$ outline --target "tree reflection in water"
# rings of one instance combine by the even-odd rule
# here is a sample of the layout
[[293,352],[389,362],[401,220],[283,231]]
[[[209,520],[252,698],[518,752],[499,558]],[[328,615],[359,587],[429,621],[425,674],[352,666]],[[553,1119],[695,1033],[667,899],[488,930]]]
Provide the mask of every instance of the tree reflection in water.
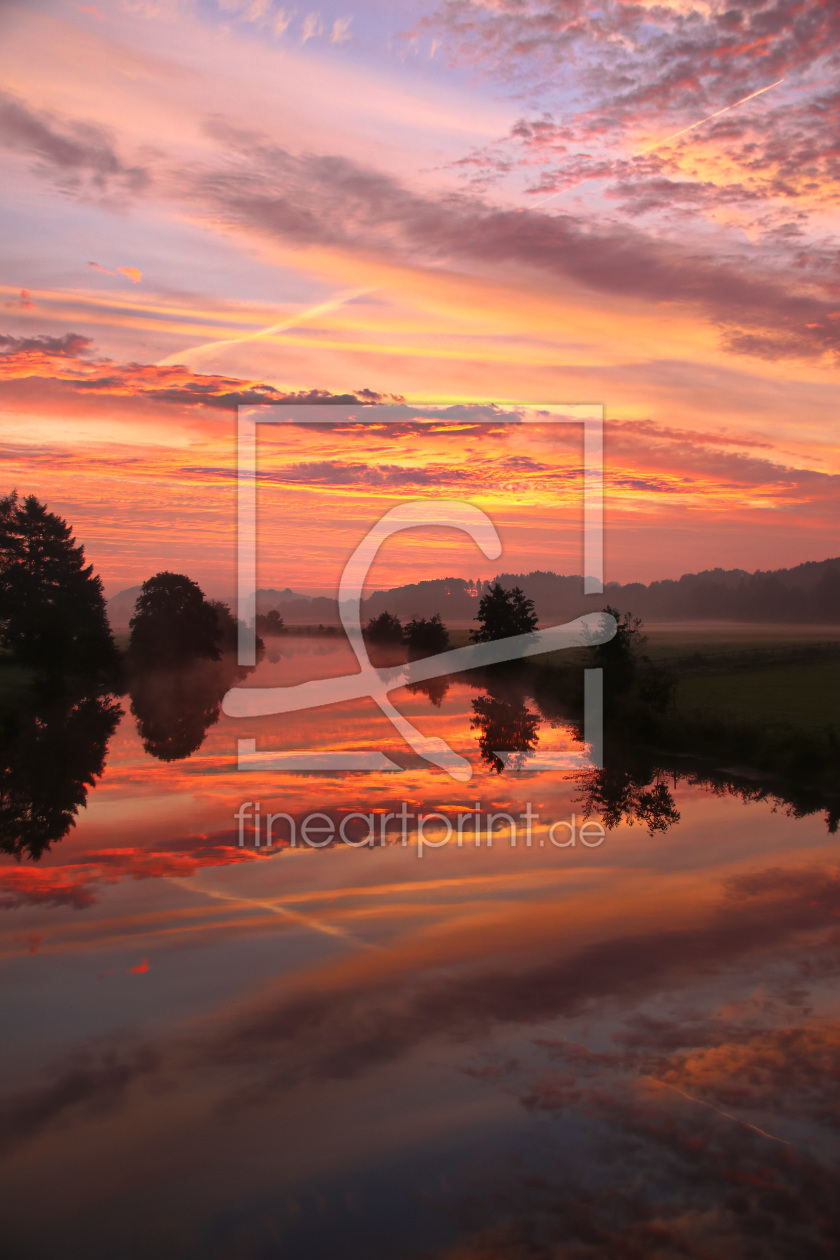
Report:
[[[526,706],[524,692],[511,690],[504,696],[499,689],[473,699],[471,727],[478,732],[478,746],[483,760],[494,773],[500,774],[505,767],[515,770],[521,769],[527,757],[534,752],[539,741],[540,716]],[[512,754],[506,761],[498,756],[499,751]]]
[[452,678],[448,676],[441,676],[436,678],[406,684],[406,690],[413,695],[422,694],[426,695],[432,705],[439,709],[450,689]]
[[623,823],[642,822],[651,835],[664,832],[681,820],[669,786],[659,776],[659,772],[646,767],[640,771],[612,763],[606,767],[589,771],[579,777],[580,793],[576,799],[582,805],[585,818],[595,813],[607,830],[612,829]]
[[109,742],[123,711],[113,696],[94,694],[66,694],[49,698],[28,694],[19,698],[16,705],[0,713],[0,849],[19,858],[26,856],[37,861],[52,843],[63,838],[74,824],[78,810],[86,806],[88,790],[102,774]]
[[199,660],[184,668],[164,670],[144,670],[132,675],[129,686],[131,707],[145,751],[160,761],[184,760],[200,748],[210,727],[219,720],[222,700],[228,689],[251,672],[251,668],[239,667],[231,656],[226,656],[217,661]]

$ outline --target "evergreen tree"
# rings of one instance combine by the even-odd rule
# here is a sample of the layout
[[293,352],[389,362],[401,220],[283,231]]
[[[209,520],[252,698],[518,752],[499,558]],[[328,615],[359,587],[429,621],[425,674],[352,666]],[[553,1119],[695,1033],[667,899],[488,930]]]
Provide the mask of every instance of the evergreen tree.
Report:
[[0,708],[0,851],[19,858],[27,856],[35,861],[74,826],[79,810],[86,806],[88,793],[103,772],[109,741],[123,712],[115,700],[95,694],[63,694],[51,700],[38,694],[26,697],[26,703]]
[[185,575],[162,571],[143,583],[130,624],[131,634],[129,651],[132,662],[143,666],[180,664],[199,658],[219,660],[223,633],[217,610],[205,597],[200,587]]
[[24,664],[58,670],[90,672],[115,667],[117,656],[108,622],[101,580],[85,562],[84,546],[77,545],[68,524],[32,495],[20,501],[16,492],[0,500],[0,644]]
[[470,637],[473,642],[482,643],[533,632],[537,627],[538,619],[535,613],[533,600],[527,598],[518,586],[508,591],[495,581],[480,600],[478,613],[475,619],[479,622],[479,629],[471,631]]

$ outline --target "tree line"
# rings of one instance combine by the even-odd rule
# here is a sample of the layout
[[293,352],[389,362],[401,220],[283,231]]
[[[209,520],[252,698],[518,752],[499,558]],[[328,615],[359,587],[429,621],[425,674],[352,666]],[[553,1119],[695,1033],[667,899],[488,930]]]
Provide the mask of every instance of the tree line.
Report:
[[[490,584],[480,601],[475,619],[480,624],[469,633],[473,643],[482,643],[533,632],[538,624],[534,601],[528,598],[518,586],[506,590],[499,582]],[[369,620],[364,629],[364,635],[368,643],[382,645],[404,645],[412,656],[421,656],[445,651],[449,644],[449,633],[439,613],[427,618],[414,616],[403,625],[398,617],[386,609]]]
[[21,498],[15,492],[0,499],[0,649],[20,664],[55,675],[63,674],[112,680],[121,663],[134,667],[174,667],[195,659],[219,660],[223,653],[236,651],[239,624],[228,606],[220,601],[207,599],[199,585],[183,574],[161,571],[143,583],[130,624],[130,638],[125,661],[121,661],[108,620],[102,581],[86,560],[84,547],[77,543],[67,522],[32,495]]

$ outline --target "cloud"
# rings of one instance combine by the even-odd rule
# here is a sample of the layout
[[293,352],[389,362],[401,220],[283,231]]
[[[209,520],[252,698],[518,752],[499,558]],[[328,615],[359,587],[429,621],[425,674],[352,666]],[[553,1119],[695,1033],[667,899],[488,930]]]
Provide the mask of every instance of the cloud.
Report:
[[90,187],[100,192],[116,191],[135,194],[146,188],[150,181],[149,171],[145,167],[125,164],[117,153],[110,136],[100,126],[76,120],[58,121],[53,115],[32,109],[23,101],[7,93],[0,92],[0,143],[8,149],[20,151],[34,156],[45,170],[59,179],[66,188],[79,189],[87,182]]
[[352,16],[348,16],[338,18],[334,21],[331,34],[330,41],[335,44],[340,44],[348,41],[351,37],[349,33],[349,28],[352,21]]
[[[221,1023],[207,1045],[211,1061],[217,1055],[227,1062],[263,1062],[268,1072],[288,1085],[297,1080],[352,1076],[365,1073],[434,1039],[482,1035],[498,1024],[522,1024],[601,1011],[605,1003],[634,1005],[652,993],[677,993],[695,972],[697,959],[702,957],[707,977],[731,968],[742,968],[774,951],[790,950],[801,935],[835,928],[840,899],[840,881],[834,872],[814,871],[787,884],[773,878],[751,891],[743,884],[705,920],[686,907],[682,925],[631,933],[619,926],[596,942],[576,944],[572,935],[547,928],[555,920],[552,906],[529,908],[527,926],[513,919],[499,926],[499,942],[488,952],[483,927],[473,938],[429,941],[426,957],[395,951],[391,960],[361,958],[296,987],[281,989]],[[522,943],[540,938],[540,950],[519,953],[513,927],[524,932]]]
[[[497,1027],[624,1016],[612,1044],[598,1050],[552,1038],[539,1043],[551,1062],[564,1068],[566,1080],[544,1075],[520,1091],[528,1108],[551,1111],[573,1106],[595,1112],[624,1132],[683,1146],[683,1132],[660,1122],[666,1117],[637,1096],[640,1089],[663,1099],[677,1088],[711,1105],[703,1111],[691,1103],[694,1132],[720,1133],[722,1118],[714,1110],[744,1109],[738,1138],[752,1149],[772,1145],[752,1131],[765,1106],[796,1119],[798,1109],[815,1119],[834,1072],[838,1032],[834,1025],[802,1026],[802,999],[785,990],[792,960],[798,960],[805,976],[828,978],[837,971],[836,947],[840,878],[833,868],[759,870],[729,882],[715,902],[680,885],[646,901],[644,920],[585,904],[560,916],[556,902],[546,899],[396,942],[388,951],[367,951],[324,964],[296,980],[275,983],[254,999],[218,1012],[157,1046],[93,1050],[5,1104],[5,1129],[12,1142],[32,1135],[75,1106],[93,1114],[119,1104],[133,1081],[154,1074],[163,1080],[227,1072],[237,1107],[298,1083],[367,1076],[435,1041],[482,1040]],[[698,1018],[697,1002],[739,986],[753,973],[778,984],[776,1003],[760,1003],[735,1014]],[[783,1001],[799,1002],[799,1022],[786,1028],[774,1024]],[[694,1019],[665,1018],[669,1002],[695,1008]],[[254,1096],[239,1092],[243,1065],[248,1065]],[[653,1002],[657,1018],[639,1018],[646,1002]],[[784,1081],[792,1100],[777,1102]]]
[[142,278],[142,272],[137,268],[132,266],[126,267],[118,267],[114,272],[108,269],[95,262],[88,262],[87,266],[108,275],[113,275],[122,274],[129,278],[134,283],[138,283]]
[[[262,473],[259,479],[275,483],[335,486],[341,485],[392,488],[416,488],[435,487],[466,492],[497,489],[508,480],[516,488],[521,489],[525,475],[530,494],[542,484],[548,491],[560,485],[578,485],[581,471],[577,466],[560,467],[515,457],[490,460],[473,459],[467,467],[457,467],[449,463],[431,463],[420,466],[389,464],[372,464],[354,460],[327,460],[298,462],[287,467]],[[216,469],[218,473],[235,476],[235,470]]]
[[746,8],[723,10],[713,3],[640,5],[624,0],[609,0],[597,9],[576,0],[493,5],[477,0],[450,0],[420,22],[412,34],[435,32],[454,62],[466,63],[534,102],[535,112],[519,119],[507,135],[453,163],[476,188],[502,182],[518,190],[526,178],[525,203],[540,205],[583,185],[588,211],[603,220],[617,201],[624,216],[655,215],[658,231],[677,230],[691,217],[729,246],[722,208],[738,208],[747,231],[766,227],[788,215],[791,206],[819,231],[826,204],[840,199],[840,163],[836,142],[840,96],[834,84],[840,65],[840,25],[836,5],[815,4],[804,21],[798,0],[759,0]]
[[588,222],[570,215],[496,209],[476,196],[426,196],[411,192],[390,176],[338,156],[295,155],[250,133],[234,130],[216,118],[206,128],[221,143],[236,149],[239,164],[235,174],[220,169],[188,172],[183,195],[232,227],[301,246],[320,245],[391,255],[430,265],[451,266],[454,258],[483,268],[515,266],[535,277],[580,286],[596,296],[634,300],[647,306],[681,308],[723,329],[723,347],[733,353],[766,356],[771,350],[778,357],[815,357],[840,354],[840,327],[832,298],[816,282],[809,288],[800,272],[795,278],[748,246],[727,258],[695,245],[660,237],[629,224]]
[[80,910],[95,904],[97,899],[89,887],[90,871],[42,870],[29,867],[5,868],[0,877],[0,909],[16,909],[22,906],[65,906]]
[[811,7],[806,21],[796,0],[758,0],[748,7],[723,9],[708,0],[686,5],[674,0],[653,6],[629,0],[607,0],[595,10],[584,0],[525,0],[516,4],[492,4],[479,0],[444,0],[435,13],[420,20],[413,33],[433,33],[444,42],[453,60],[469,63],[507,82],[536,81],[540,86],[562,74],[565,86],[585,85],[601,106],[595,117],[614,126],[641,107],[667,109],[674,116],[688,106],[708,114],[731,103],[714,97],[724,91],[734,101],[782,77],[819,65],[824,71],[840,63],[840,21],[835,6],[824,2]]
[[286,392],[261,382],[194,373],[187,366],[124,363],[92,358],[94,347],[90,338],[75,333],[53,336],[16,337],[0,333],[0,383],[25,380],[58,382],[76,393],[96,393],[133,397],[145,396],[159,402],[184,403],[231,410],[241,405],[257,405],[283,402],[300,404],[373,402],[393,398],[365,388],[353,394],[336,395],[320,390]]
[[17,337],[0,333],[0,367],[8,371],[28,364],[49,366],[53,359],[79,360],[92,352],[93,343],[91,339],[80,334],[68,333],[60,336],[38,335],[30,337]]
[[[476,194],[423,194],[410,190],[391,175],[335,154],[295,154],[264,137],[211,117],[204,130],[220,146],[219,160],[162,170],[157,181],[163,194],[219,226],[300,247],[320,246],[429,267],[470,267],[504,273],[513,268],[538,285],[561,284],[603,300],[631,301],[652,311],[678,309],[720,330],[722,348],[729,353],[761,359],[837,357],[840,352],[840,320],[822,268],[808,265],[805,244],[790,235],[791,225],[769,216],[764,229],[788,232],[786,247],[768,251],[743,241],[727,251],[641,228],[639,224],[582,215],[499,209]],[[549,193],[607,172],[615,177],[606,194],[633,214],[650,211],[674,213],[675,208],[717,210],[728,202],[767,196],[765,186],[745,179],[720,189],[717,179],[690,177],[655,154],[616,163],[584,154],[570,159],[567,170],[545,173],[537,188]],[[82,121],[50,126],[23,102],[5,106],[6,142],[51,154],[51,169],[61,165],[113,175],[125,170],[103,133],[94,144]],[[556,143],[557,126],[545,117],[539,124],[517,125],[517,138],[527,145]],[[820,118],[834,117],[837,93],[824,101]],[[742,128],[735,114],[718,120],[714,127]],[[766,144],[778,158],[784,132]],[[750,149],[749,161],[757,173],[764,159]],[[830,242],[825,242],[820,256],[831,257]],[[132,281],[138,278],[133,269],[122,268]]]
[[306,15],[303,22],[301,37],[300,41],[302,45],[323,32],[323,23],[319,12],[315,11]]
[[37,304],[31,299],[31,292],[27,289],[21,289],[19,297],[14,299],[9,300],[3,304],[7,309],[16,310],[33,310],[37,309]]
[[159,1066],[159,1060],[154,1051],[146,1047],[136,1050],[119,1052],[114,1050],[105,1051],[96,1061],[83,1054],[72,1060],[45,1085],[21,1093],[14,1106],[6,1110],[4,1120],[7,1125],[6,1142],[24,1139],[70,1111],[76,1110],[92,1115],[100,1114],[122,1101],[129,1087],[140,1077],[153,1073]]

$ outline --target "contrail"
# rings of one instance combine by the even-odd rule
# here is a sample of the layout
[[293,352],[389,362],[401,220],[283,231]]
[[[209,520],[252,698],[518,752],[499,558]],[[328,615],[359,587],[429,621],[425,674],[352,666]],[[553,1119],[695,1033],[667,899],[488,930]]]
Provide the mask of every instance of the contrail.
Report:
[[724,1110],[705,1100],[696,1097],[676,1085],[653,1077],[643,1073],[644,1078],[653,1083],[674,1091],[690,1101],[708,1108],[725,1118],[751,1130],[761,1136],[773,1141],[784,1145],[791,1146],[789,1141],[772,1134],[749,1122]]
[[674,140],[703,125],[708,122],[770,90],[784,82],[784,77],[774,83],[764,87],[720,110],[670,136],[656,142],[639,151],[635,156],[640,156]]
[[259,330],[229,338],[204,343],[186,350],[173,353],[158,361],[158,367],[184,363],[186,358],[227,347],[289,331],[301,323],[327,313],[347,304],[355,298],[371,292],[371,288],[359,288],[340,293],[335,297],[301,312],[293,317]]
[[[655,142],[631,155],[635,157],[644,155],[677,139],[691,131],[768,91],[784,82],[784,78],[762,88],[671,135]],[[586,177],[578,182],[547,196],[543,200],[533,204],[532,208],[539,208],[564,193],[578,187],[597,176],[592,175]]]
[[197,884],[191,885],[186,886],[194,893],[248,908],[266,911],[318,932],[342,939],[362,948],[371,949],[375,947],[343,928],[325,922],[319,918],[290,909],[281,902],[255,899],[226,893]]

